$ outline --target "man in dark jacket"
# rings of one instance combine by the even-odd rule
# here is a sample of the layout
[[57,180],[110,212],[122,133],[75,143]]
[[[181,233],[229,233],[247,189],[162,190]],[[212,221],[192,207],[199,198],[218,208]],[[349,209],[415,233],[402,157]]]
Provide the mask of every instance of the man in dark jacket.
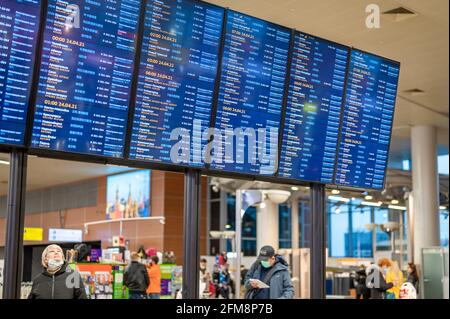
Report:
[[360,270],[355,273],[355,281],[356,295],[356,299],[370,299],[370,290],[367,288],[366,283],[367,276],[365,267],[361,264],[360,269]]
[[70,269],[65,261],[62,249],[56,245],[49,245],[44,251],[42,255],[42,264],[45,270],[33,280],[32,289],[27,299],[86,299],[86,294],[84,286],[79,273]]
[[387,270],[391,265],[391,263],[388,259],[384,258],[378,262],[378,265],[372,265],[366,269],[366,274],[367,272],[366,286],[370,289],[371,295],[370,299],[385,299],[386,291],[390,289],[394,286],[394,283],[386,283],[385,277]]
[[[275,255],[275,251],[273,247],[269,246],[265,246],[260,251],[258,259],[247,272],[245,280],[245,286],[247,290],[246,299],[292,299],[294,296],[294,290],[289,271],[287,262],[279,256]],[[270,287],[268,288],[258,288],[258,285],[255,279],[262,281]]]
[[124,275],[124,281],[125,285],[129,290],[129,299],[146,299],[146,291],[150,283],[150,282],[147,270],[145,266],[139,262],[139,256],[135,251],[131,255],[131,262]]

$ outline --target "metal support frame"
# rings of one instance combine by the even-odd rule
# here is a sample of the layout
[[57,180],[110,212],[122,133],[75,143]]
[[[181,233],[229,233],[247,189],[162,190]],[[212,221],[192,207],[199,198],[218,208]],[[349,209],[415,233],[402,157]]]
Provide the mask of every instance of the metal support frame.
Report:
[[311,299],[326,299],[326,227],[326,198],[325,185],[317,184],[312,183],[311,186],[311,200],[312,222],[311,258],[311,272],[310,270],[311,278]]
[[199,299],[199,270],[200,253],[199,240],[201,202],[201,176],[200,171],[189,169],[185,171],[184,192],[184,254],[182,291],[183,299]]
[[235,287],[235,299],[241,299],[240,292],[240,283],[241,271],[240,267],[242,262],[241,260],[242,242],[242,190],[238,189],[236,192],[235,220],[235,232],[236,230],[235,239],[235,250],[236,254]]
[[7,199],[6,241],[5,250],[4,278],[3,295],[3,299],[20,299],[23,262],[23,236],[25,213],[26,178],[27,172],[27,152],[14,150],[10,156],[10,168],[9,185]]

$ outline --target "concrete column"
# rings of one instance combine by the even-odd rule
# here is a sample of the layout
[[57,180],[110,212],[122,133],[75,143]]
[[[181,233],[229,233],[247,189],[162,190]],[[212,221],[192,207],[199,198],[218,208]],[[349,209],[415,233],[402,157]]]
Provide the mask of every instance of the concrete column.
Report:
[[412,165],[413,187],[414,245],[414,263],[421,265],[421,251],[423,247],[440,246],[439,204],[439,182],[437,158],[437,143],[436,128],[432,126],[418,126],[412,128]]
[[262,200],[265,205],[264,208],[260,207],[264,205],[259,205],[257,209],[257,254],[261,248],[267,245],[271,246],[277,251],[279,247],[279,217],[278,204],[274,203],[268,199]]
[[291,201],[291,225],[292,231],[291,229],[292,236],[292,249],[298,249],[299,247],[299,203],[298,198],[293,198]]

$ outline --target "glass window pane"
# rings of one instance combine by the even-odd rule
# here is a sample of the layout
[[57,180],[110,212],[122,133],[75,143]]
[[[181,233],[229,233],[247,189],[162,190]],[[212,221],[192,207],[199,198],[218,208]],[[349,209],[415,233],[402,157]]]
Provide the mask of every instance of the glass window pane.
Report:
[[279,248],[291,248],[292,246],[291,229],[291,209],[286,205],[279,205]]
[[[377,251],[390,251],[391,249],[391,244],[389,236],[386,232],[384,232],[378,227],[377,226],[376,235],[376,241]],[[376,208],[375,211],[375,223],[379,225],[386,224],[389,220],[389,211],[388,209]]]
[[441,212],[440,217],[441,240],[441,246],[444,247],[448,247],[449,245],[449,216],[448,211],[446,212]]
[[328,206],[329,208],[329,225],[330,229],[329,250],[329,255],[332,257],[346,257],[350,255],[349,235],[349,214],[347,205],[340,205],[335,202],[330,202]]
[[362,208],[354,208],[352,212],[352,230],[353,252],[352,257],[369,258],[373,256],[372,241],[372,232],[367,230],[366,225],[371,223],[371,207],[364,207]]

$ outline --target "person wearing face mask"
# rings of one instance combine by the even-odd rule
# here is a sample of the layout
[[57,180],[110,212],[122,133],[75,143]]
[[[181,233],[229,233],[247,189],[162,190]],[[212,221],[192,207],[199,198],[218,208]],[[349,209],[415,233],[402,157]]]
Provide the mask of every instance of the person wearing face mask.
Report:
[[371,292],[371,299],[386,299],[386,291],[394,287],[394,283],[386,283],[386,277],[388,270],[391,266],[391,261],[385,258],[379,259],[378,265],[373,265],[367,269],[368,281],[367,286]]
[[33,281],[32,289],[27,299],[86,299],[86,295],[85,288],[80,275],[77,272],[70,269],[65,261],[63,251],[58,245],[47,246],[42,254],[42,265],[44,269],[42,273],[37,276]]
[[[269,246],[266,246],[261,249],[257,260],[248,271],[245,278],[245,287],[247,290],[245,297],[247,299],[292,299],[294,296],[294,288],[291,280],[287,262],[280,256],[277,256],[273,247]],[[258,288],[258,285],[255,279],[262,281],[270,287],[268,288]]]

